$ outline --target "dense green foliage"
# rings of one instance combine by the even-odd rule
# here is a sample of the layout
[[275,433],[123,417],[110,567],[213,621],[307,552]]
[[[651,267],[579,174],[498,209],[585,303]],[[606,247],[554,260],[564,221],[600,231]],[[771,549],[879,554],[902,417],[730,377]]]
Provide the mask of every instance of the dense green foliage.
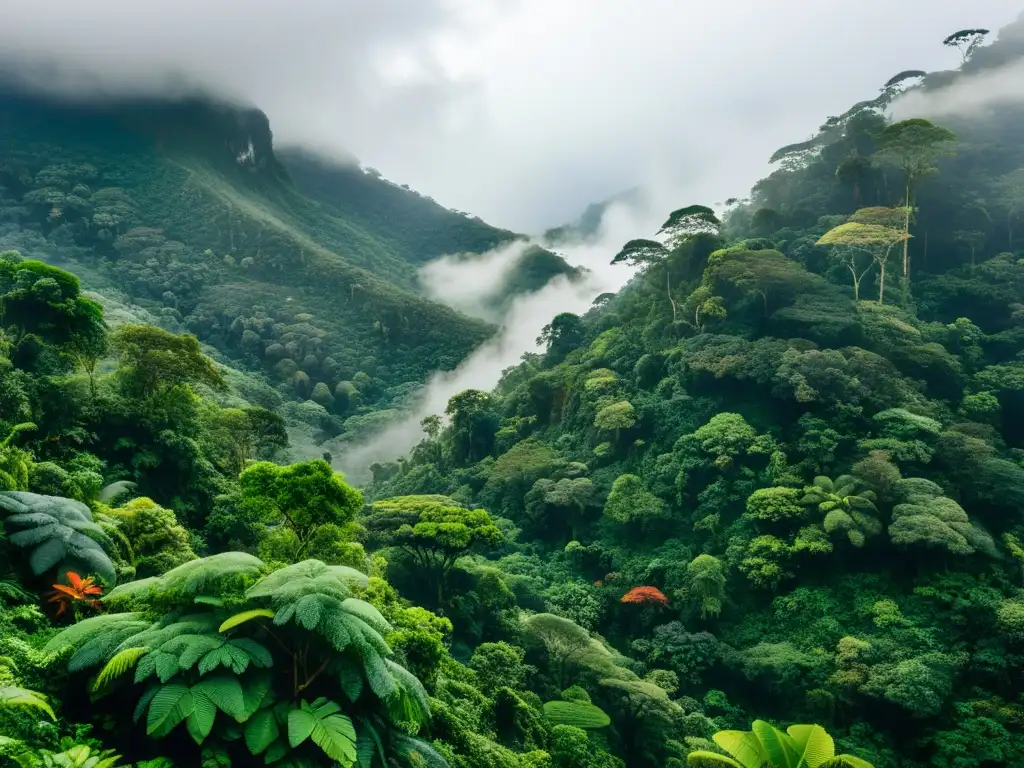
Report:
[[[409,267],[463,242],[468,250],[504,243],[507,236],[362,172],[295,158],[300,195],[270,150],[269,133],[256,115],[225,122],[204,106],[80,114],[73,127],[38,122],[48,109],[20,102],[0,135],[11,161],[0,169],[2,241],[60,244],[87,281],[117,278],[131,300],[150,301],[161,322],[106,295],[85,295],[73,273],[13,250],[0,253],[0,631],[0,765],[89,768],[203,766],[514,768],[984,768],[1018,763],[1024,749],[1024,244],[1014,228],[1021,210],[1021,107],[1004,105],[980,119],[888,121],[881,111],[910,80],[932,89],[1024,55],[1024,20],[982,48],[983,29],[949,36],[965,62],[957,73],[900,72],[877,96],[828,121],[813,139],[777,151],[780,167],[722,215],[700,204],[675,209],[652,239],[634,239],[608,258],[637,270],[629,285],[582,316],[560,313],[540,334],[545,349],[506,371],[495,391],[465,390],[423,423],[425,437],[408,458],[375,467],[366,498],[323,459],[293,452],[296,422],[326,433],[408,394],[408,384],[464,353],[487,329],[415,297]],[[271,362],[279,391],[226,362]],[[404,229],[380,212],[403,211]]]
[[[25,318],[25,333],[44,336],[47,331],[76,337],[66,352],[91,371],[105,351],[84,330],[99,309],[94,301],[78,296],[78,279],[54,285],[47,261],[80,273],[92,289],[121,293],[127,301],[152,313],[165,330],[191,333],[235,367],[257,372],[275,387],[269,399],[306,401],[308,413],[287,419],[298,429],[311,429],[310,442],[363,431],[367,415],[406,404],[431,372],[453,368],[494,329],[423,297],[415,275],[424,262],[443,255],[481,253],[519,237],[453,211],[356,166],[337,167],[298,152],[276,155],[264,115],[198,101],[180,103],[128,102],[95,107],[54,105],[0,90],[0,250],[17,249],[28,258],[19,266],[20,282],[0,271],[0,284],[8,319]],[[558,255],[536,248],[519,265],[495,300],[500,305],[517,293],[535,291],[556,275],[576,273]]]
[[[699,204],[672,211],[660,232],[626,243],[614,259],[638,271],[627,288],[580,317],[560,315],[540,338],[547,348],[508,370],[494,393],[468,392],[451,399],[444,428],[425,421],[426,436],[409,458],[377,469],[373,498],[431,494],[490,513],[507,532],[500,549],[458,562],[442,602],[420,587],[414,563],[390,556],[388,578],[419,602],[442,604],[462,644],[525,642],[527,658],[559,688],[576,682],[612,721],[603,731],[613,752],[637,767],[691,765],[843,765],[972,767],[1016,764],[1024,752],[1022,537],[1024,500],[1024,367],[1024,240],[1019,236],[1022,108],[1018,102],[1000,104],[982,115],[893,122],[882,111],[912,81],[925,92],[969,79],[1024,54],[1024,20],[1001,32],[997,43],[979,48],[977,29],[949,38],[966,56],[958,72],[901,72],[877,97],[827,121],[812,140],[776,152],[779,167],[721,216]],[[498,583],[528,612],[525,641],[508,625],[481,618],[478,604]],[[760,716],[782,723],[819,722],[816,739],[829,747],[800,764],[792,745],[810,738],[810,726],[742,725]],[[638,679],[600,679],[611,666],[627,667]]]

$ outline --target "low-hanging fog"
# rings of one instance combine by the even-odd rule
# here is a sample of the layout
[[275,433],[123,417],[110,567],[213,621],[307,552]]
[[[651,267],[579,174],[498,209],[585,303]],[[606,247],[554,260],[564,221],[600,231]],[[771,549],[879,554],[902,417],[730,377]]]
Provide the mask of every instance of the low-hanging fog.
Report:
[[460,254],[444,256],[427,264],[419,271],[418,278],[426,293],[432,298],[471,316],[494,322],[503,320],[498,309],[488,302],[500,294],[511,274],[531,244],[520,241],[514,241],[484,254]]
[[436,200],[515,231],[538,232],[571,219],[589,203],[646,182],[656,172],[712,187],[699,196],[706,201],[745,193],[774,149],[809,136],[824,117],[872,95],[894,73],[913,67],[930,71],[956,66],[958,54],[940,45],[945,35],[965,27],[999,28],[1020,12],[1020,0],[934,0],[926,5],[875,0],[793,0],[771,3],[754,0],[721,0],[714,4],[656,0],[605,2],[528,0],[156,0],[3,0],[0,16],[0,69],[16,69],[38,87],[80,98],[127,92],[157,94],[200,88],[255,104],[268,113],[277,139],[355,157]]
[[[424,437],[420,423],[429,414],[443,414],[448,398],[468,388],[490,390],[495,386],[503,369],[516,364],[525,352],[537,349],[536,340],[544,326],[560,312],[584,313],[600,293],[619,290],[633,274],[627,266],[610,264],[611,258],[627,240],[637,237],[652,237],[665,218],[662,209],[680,190],[659,190],[648,196],[648,204],[637,206],[614,204],[605,211],[599,231],[589,241],[559,247],[558,251],[570,264],[588,269],[583,278],[571,281],[563,277],[556,278],[539,291],[516,298],[509,308],[495,337],[479,347],[454,371],[436,373],[428,383],[420,400],[406,415],[377,434],[356,445],[328,444],[335,452],[334,463],[354,482],[366,480],[368,466],[373,463],[393,460],[406,453]],[[434,294],[435,298],[464,309],[471,300],[473,278],[487,273],[487,265],[493,264],[492,273],[480,285],[484,293],[500,285],[493,273],[508,272],[529,243],[518,243],[481,256],[467,263],[446,257],[426,266],[422,274],[446,276],[446,281],[427,281],[427,285],[447,286]]]
[[892,105],[892,114],[895,119],[926,116],[936,119],[953,115],[971,117],[981,116],[985,111],[1013,102],[1024,100],[1024,62],[1018,60],[1011,63],[956,80],[948,86],[931,90],[911,90]]

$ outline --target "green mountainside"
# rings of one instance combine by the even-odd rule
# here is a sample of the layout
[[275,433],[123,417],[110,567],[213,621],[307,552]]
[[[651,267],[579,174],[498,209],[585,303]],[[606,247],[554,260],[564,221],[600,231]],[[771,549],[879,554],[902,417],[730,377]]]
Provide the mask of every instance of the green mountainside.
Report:
[[[401,462],[377,466],[371,493],[385,509],[401,498],[445,498],[505,518],[515,541],[456,567],[446,583],[454,594],[438,599],[412,554],[390,560],[388,576],[400,591],[454,619],[456,649],[500,640],[523,643],[530,661],[553,677],[534,683],[546,698],[571,680],[612,717],[611,748],[631,766],[861,765],[865,762],[790,759],[765,724],[743,733],[752,719],[820,723],[835,737],[836,747],[876,766],[971,768],[1020,764],[1024,753],[1024,547],[1024,108],[1018,94],[933,121],[900,112],[899,92],[911,86],[906,104],[944,102],[950,85],[980,100],[992,69],[1024,60],[1024,18],[975,51],[958,71],[901,73],[880,95],[826,121],[813,139],[778,150],[775,170],[720,217],[697,204],[671,212],[656,240],[633,240],[613,258],[639,268],[629,285],[582,316],[558,315],[545,330],[546,349],[507,371],[494,392],[464,391],[448,402],[447,421],[425,420],[423,442]],[[522,609],[559,614],[581,633],[625,655],[647,687],[610,677],[600,654],[574,656],[564,677],[565,650],[527,620],[518,634],[500,625],[478,603],[502,581]],[[966,48],[985,31],[967,30],[949,38]],[[371,531],[394,523],[384,511],[367,516]]]
[[[453,368],[494,329],[422,296],[415,273],[424,262],[448,253],[484,252],[517,236],[450,211],[421,196],[355,168],[333,167],[302,153],[275,154],[268,120],[261,112],[199,100],[171,103],[139,101],[101,105],[63,105],[7,93],[0,101],[0,246],[17,248],[31,256],[74,267],[90,289],[114,288],[129,301],[159,316],[167,328],[192,332],[238,367],[262,373],[289,398],[314,401],[326,407],[336,434],[346,416],[403,403],[412,389],[434,371]],[[576,273],[558,257],[544,250],[541,273],[525,257],[504,296],[540,288],[552,275]]]

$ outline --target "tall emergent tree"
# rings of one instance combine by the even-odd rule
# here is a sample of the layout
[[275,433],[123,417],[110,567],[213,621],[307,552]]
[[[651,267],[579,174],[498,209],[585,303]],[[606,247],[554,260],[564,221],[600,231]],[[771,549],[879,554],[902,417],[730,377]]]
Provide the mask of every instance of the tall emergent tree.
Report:
[[502,542],[503,534],[484,509],[471,510],[444,496],[405,496],[374,502],[369,515],[362,520],[372,536],[379,544],[400,548],[410,555],[435,590],[438,606],[443,605],[450,571],[458,559],[472,551],[483,550]]
[[671,254],[690,241],[701,236],[718,236],[721,232],[722,224],[712,209],[702,205],[691,205],[672,212],[657,233],[665,237],[665,244],[650,239],[637,239],[627,242],[610,263],[614,264],[625,262],[631,265],[646,267],[659,264],[665,268],[666,292],[671,306],[674,323],[678,318],[678,307],[672,295],[670,260]]
[[847,222],[828,231],[816,243],[821,246],[831,246],[837,249],[838,258],[850,269],[852,275],[855,298],[859,300],[859,286],[868,269],[861,269],[856,253],[867,253],[879,268],[879,304],[884,303],[885,272],[893,247],[911,237],[902,229],[898,228],[899,219],[906,215],[903,208],[872,207],[859,210]]
[[960,30],[946,37],[943,41],[943,45],[949,47],[958,49],[962,58],[962,63],[966,63],[974,52],[981,44],[990,31],[989,29],[968,29]]
[[[913,118],[887,126],[877,137],[878,151],[875,155],[880,161],[900,169],[904,176],[905,190],[903,231],[909,236],[910,222],[917,188],[923,177],[937,172],[936,162],[940,157],[955,154],[953,146],[957,136],[954,132],[936,125],[925,119]],[[908,239],[904,239],[903,278],[908,282],[910,265]]]
[[677,306],[672,296],[671,289],[671,275],[667,263],[669,251],[666,247],[657,241],[646,239],[635,239],[627,242],[611,261],[612,265],[625,262],[631,266],[638,266],[645,268],[659,264],[665,266],[666,286],[666,293],[673,313],[673,321],[677,320]]

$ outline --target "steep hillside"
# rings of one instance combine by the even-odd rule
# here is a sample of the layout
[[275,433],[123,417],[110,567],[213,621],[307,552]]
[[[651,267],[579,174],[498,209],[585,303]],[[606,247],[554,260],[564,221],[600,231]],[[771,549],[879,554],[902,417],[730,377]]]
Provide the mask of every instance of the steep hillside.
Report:
[[[342,217],[358,226],[376,241],[385,244],[417,266],[445,255],[469,256],[483,253],[516,241],[527,242],[526,236],[492,227],[475,216],[446,209],[434,201],[405,186],[383,179],[377,171],[334,161],[302,149],[286,149],[278,153],[296,187],[333,216]],[[536,291],[558,275],[577,276],[579,272],[554,253],[539,246],[527,247],[492,302],[500,309],[517,295]],[[416,272],[407,268],[398,279],[416,284]]]
[[[530,625],[519,635],[484,618],[479,603],[504,583],[522,607],[561,615],[561,636],[594,637],[631,657],[647,688],[607,680],[601,656],[575,658],[571,676],[613,719],[608,743],[635,767],[729,765],[769,763],[754,754],[770,730],[707,741],[717,728],[746,729],[753,719],[823,724],[838,747],[879,768],[988,768],[1019,764],[1024,750],[1024,592],[1021,588],[1024,530],[1024,125],[1019,91],[947,117],[912,112],[913,105],[950,104],[950,86],[977,97],[993,86],[977,76],[1022,57],[1024,20],[1004,30],[957,71],[931,74],[899,101],[899,84],[827,121],[815,138],[776,152],[778,167],[721,221],[706,206],[685,206],[666,216],[665,243],[634,239],[613,258],[641,268],[628,286],[581,317],[560,314],[545,331],[547,350],[508,370],[494,392],[467,391],[449,400],[447,425],[424,420],[425,438],[407,460],[374,468],[379,506],[364,521],[384,527],[405,496],[441,495],[506,518],[517,543],[454,569],[445,599],[432,595],[413,559],[397,555],[388,574],[403,593],[446,611],[465,645],[519,639],[532,649]],[[529,658],[556,681],[563,662],[545,619],[546,649]],[[738,756],[733,762],[693,751],[720,748]]]
[[[292,397],[313,398],[337,418],[399,402],[434,369],[450,369],[492,332],[491,326],[421,297],[415,271],[425,261],[447,252],[484,251],[514,235],[444,209],[426,199],[358,170],[337,169],[317,175],[315,162],[291,152],[285,165],[276,154],[268,121],[261,112],[204,101],[59,104],[26,97],[7,88],[0,101],[0,246],[75,268],[89,284],[91,274],[124,291],[132,301],[162,317],[168,328],[190,331],[240,365],[264,371]],[[550,274],[570,269],[558,260]]]

